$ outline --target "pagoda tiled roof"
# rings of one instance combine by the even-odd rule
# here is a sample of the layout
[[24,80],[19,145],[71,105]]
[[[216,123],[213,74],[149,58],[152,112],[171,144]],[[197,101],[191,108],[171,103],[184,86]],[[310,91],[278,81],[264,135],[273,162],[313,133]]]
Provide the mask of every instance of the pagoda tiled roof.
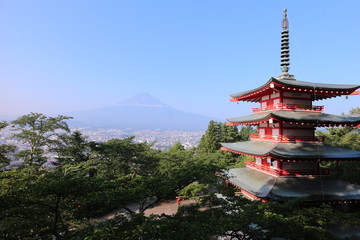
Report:
[[275,177],[246,167],[244,168],[236,168],[228,170],[226,176],[231,183],[244,190],[258,197],[271,199],[281,201],[285,201],[301,197],[307,198],[304,201],[333,201],[356,200],[360,200],[360,186],[337,180],[329,176],[312,176],[290,177]]
[[239,154],[243,154],[252,156],[269,157],[280,159],[285,161],[289,160],[300,161],[332,161],[355,160],[360,160],[360,151],[351,150],[347,149],[330,146],[323,143],[295,142],[273,142],[251,141],[243,141],[245,142],[227,143],[222,143],[223,149],[229,151],[234,152]]
[[[247,95],[255,93],[262,90],[271,90],[270,85],[272,82],[278,87],[284,87],[285,89],[290,88],[290,90],[298,89],[305,90],[305,88],[307,92],[313,93],[312,100],[319,100],[333,97],[341,95],[349,95],[360,87],[360,85],[339,84],[335,84],[317,83],[303,81],[282,79],[270,78],[270,80],[263,85],[257,88],[250,90],[242,92],[231,94],[229,95],[234,99],[246,101],[254,101],[258,102],[261,98],[257,95],[247,97]],[[325,94],[326,91],[334,91],[334,94],[327,93]]]
[[256,124],[263,121],[267,121],[269,119],[273,119],[281,121],[289,122],[304,123],[310,123],[316,125],[352,125],[356,126],[356,125],[360,124],[360,117],[351,117],[339,115],[327,114],[319,112],[300,112],[285,110],[279,110],[277,111],[261,113],[258,113],[246,116],[234,118],[230,118],[226,119],[230,123],[242,125],[247,125]]

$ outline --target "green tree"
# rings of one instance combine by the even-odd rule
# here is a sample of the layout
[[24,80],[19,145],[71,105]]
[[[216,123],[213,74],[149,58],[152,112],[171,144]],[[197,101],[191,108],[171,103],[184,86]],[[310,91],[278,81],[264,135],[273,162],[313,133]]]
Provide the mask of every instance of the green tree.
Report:
[[116,178],[116,177],[130,174],[134,176],[139,175],[146,176],[152,174],[157,165],[156,150],[152,150],[150,145],[146,143],[133,143],[134,136],[122,139],[112,139],[104,143],[92,143],[92,151],[90,157],[89,166],[96,169],[97,173],[111,180]]
[[252,126],[244,126],[240,129],[239,136],[239,141],[246,141],[250,140],[250,134],[254,134],[258,131],[254,129],[253,130]]
[[207,129],[205,133],[200,140],[199,146],[198,147],[198,151],[201,153],[213,153],[220,149],[221,135],[220,136],[221,130],[221,123],[216,122],[214,121],[210,121]]
[[71,117],[64,116],[60,115],[56,117],[46,117],[45,115],[38,113],[31,113],[26,115],[22,116],[15,120],[11,122],[12,127],[14,132],[12,138],[16,139],[20,141],[25,144],[29,145],[29,148],[25,150],[19,152],[18,157],[22,159],[24,165],[31,165],[35,164],[41,166],[47,161],[46,154],[53,144],[57,142],[57,137],[61,134],[60,131],[64,131],[69,132],[69,128],[65,120],[71,119]]
[[201,153],[214,153],[221,148],[221,143],[228,143],[242,141],[248,141],[250,134],[257,132],[251,126],[247,126],[243,127],[239,130],[237,126],[229,126],[224,123],[216,122],[211,120],[205,133],[202,137],[196,152]]
[[[211,121],[207,130],[200,140],[200,143],[197,149],[196,153],[201,155],[198,157],[202,159],[213,166],[219,171],[222,169],[232,167],[239,167],[243,166],[245,161],[249,160],[248,157],[240,156],[237,154],[228,152],[220,151],[221,147],[221,143],[228,143],[241,141],[245,141],[249,140],[249,136],[251,133],[255,133],[251,126],[242,127],[239,132],[237,126],[228,126],[224,123],[214,122],[216,121]],[[208,161],[211,159],[211,162]]]
[[69,239],[70,230],[82,227],[87,224],[89,218],[97,217],[118,208],[124,207],[128,204],[138,202],[147,192],[144,182],[145,178],[134,178],[128,175],[116,179],[111,181],[96,176],[92,177],[88,177],[84,171],[79,171],[71,172],[66,169],[70,166],[66,165],[61,167],[52,168],[49,170],[42,170],[34,171],[35,166],[31,166],[0,172],[0,185],[2,186],[0,190],[0,239]]
[[0,216],[0,238],[5,239],[44,239],[51,236],[56,239],[65,238],[70,228],[75,226],[80,223],[76,218],[78,209],[77,206],[82,198],[86,197],[96,185],[89,178],[85,178],[79,175],[71,174],[64,175],[61,171],[54,169],[54,171],[47,172],[43,170],[37,171],[33,171],[34,166],[29,166],[22,169],[14,169],[0,173],[0,184],[2,187],[0,191],[0,203],[1,207]]
[[169,149],[169,153],[175,153],[179,151],[181,152],[185,151],[185,147],[178,141],[170,148]]
[[58,140],[59,140],[53,150],[57,153],[56,162],[57,165],[70,164],[77,164],[89,160],[89,157],[91,150],[90,144],[82,134],[80,131],[74,131],[71,135],[63,134],[58,136]]
[[179,193],[180,195],[185,197],[194,199],[198,200],[199,199],[205,195],[209,193],[209,185],[207,184],[202,184],[197,182],[193,182],[179,191]]
[[8,127],[8,123],[6,121],[2,121],[1,123],[0,121],[0,130],[6,127],[7,125]]
[[[11,160],[11,154],[15,152],[17,148],[16,146],[7,144],[4,144],[0,145],[0,171],[10,164]],[[2,122],[0,122],[0,131],[8,125],[8,123],[4,121]]]
[[1,145],[0,146],[0,171],[10,164],[11,160],[11,154],[12,154],[16,151],[17,147],[13,145],[5,144]]

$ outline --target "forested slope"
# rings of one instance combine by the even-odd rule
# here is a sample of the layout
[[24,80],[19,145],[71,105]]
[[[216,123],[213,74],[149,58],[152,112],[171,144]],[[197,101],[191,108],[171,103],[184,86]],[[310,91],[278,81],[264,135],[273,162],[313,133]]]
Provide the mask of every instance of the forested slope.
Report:
[[[340,212],[329,206],[311,207],[304,207],[298,202],[291,202],[286,204],[253,202],[234,196],[234,189],[226,189],[223,181],[215,176],[215,172],[231,167],[241,167],[247,158],[219,150],[219,143],[248,140],[249,135],[253,130],[249,127],[240,129],[217,122],[211,121],[198,147],[186,150],[179,142],[166,152],[153,149],[149,143],[133,143],[133,137],[121,139],[113,139],[106,142],[91,142],[78,131],[72,132],[68,129],[66,116],[48,117],[41,114],[31,113],[9,123],[2,122],[0,127],[11,127],[14,131],[13,137],[27,144],[27,149],[19,151],[13,145],[0,145],[0,238],[5,239],[209,239],[216,236],[227,236],[233,239],[268,239],[272,237],[282,237],[286,239],[329,239],[334,238],[327,229],[332,224],[345,223],[358,225],[358,211],[353,207],[355,213],[351,214]],[[149,207],[163,200],[172,199],[179,195],[197,199],[198,204],[181,207],[178,213],[173,216],[159,215],[145,217],[143,213]],[[133,203],[138,204],[139,212],[135,213],[128,209],[129,214],[101,223],[96,223],[95,219],[115,209],[124,208]],[[23,163],[16,167],[10,167],[10,160],[18,159]],[[53,158],[53,167],[44,167],[49,158]],[[214,189],[228,198],[217,198]]]

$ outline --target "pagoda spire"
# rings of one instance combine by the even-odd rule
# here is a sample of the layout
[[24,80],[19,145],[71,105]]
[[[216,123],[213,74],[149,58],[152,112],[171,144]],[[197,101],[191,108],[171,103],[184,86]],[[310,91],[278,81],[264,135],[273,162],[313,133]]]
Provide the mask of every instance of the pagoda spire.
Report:
[[281,66],[282,74],[277,78],[282,79],[290,79],[294,80],[294,76],[289,74],[288,72],[290,68],[289,66],[290,64],[289,44],[289,29],[288,31],[289,22],[287,16],[287,10],[285,7],[282,23],[282,27],[283,29],[281,33]]

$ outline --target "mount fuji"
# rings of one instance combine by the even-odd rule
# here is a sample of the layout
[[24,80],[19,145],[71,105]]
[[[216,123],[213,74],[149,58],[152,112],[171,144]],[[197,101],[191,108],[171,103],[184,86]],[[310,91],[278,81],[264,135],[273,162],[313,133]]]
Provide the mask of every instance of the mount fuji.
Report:
[[109,129],[132,129],[136,130],[151,129],[169,130],[188,131],[202,131],[206,129],[210,120],[217,120],[203,115],[185,112],[171,107],[148,94],[142,93],[119,103],[117,105],[99,108],[91,110],[86,110],[69,113],[67,115],[74,117],[74,120],[70,121],[70,126],[75,127],[106,128]]

